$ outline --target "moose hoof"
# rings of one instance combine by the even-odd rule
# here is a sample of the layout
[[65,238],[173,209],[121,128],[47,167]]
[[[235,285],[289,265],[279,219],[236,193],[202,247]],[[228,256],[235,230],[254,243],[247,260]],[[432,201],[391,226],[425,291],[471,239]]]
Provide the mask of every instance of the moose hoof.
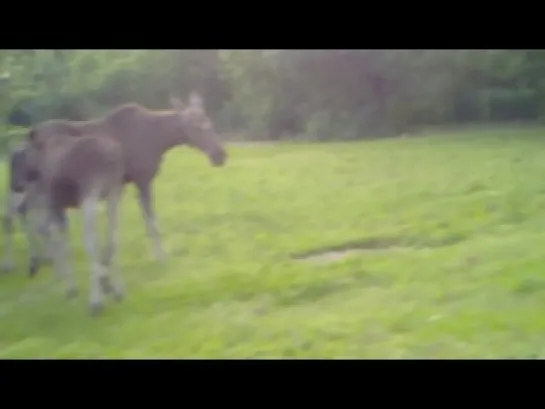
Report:
[[104,307],[102,303],[100,302],[91,302],[89,305],[89,314],[93,317],[95,317],[101,314],[103,310]]
[[74,288],[69,288],[66,292],[66,297],[67,299],[71,299],[75,298],[78,294],[78,292],[77,288],[73,287]]
[[101,277],[100,282],[103,291],[108,294],[111,294],[116,301],[122,301],[124,298],[124,290],[122,285],[118,283],[113,282],[109,276]]

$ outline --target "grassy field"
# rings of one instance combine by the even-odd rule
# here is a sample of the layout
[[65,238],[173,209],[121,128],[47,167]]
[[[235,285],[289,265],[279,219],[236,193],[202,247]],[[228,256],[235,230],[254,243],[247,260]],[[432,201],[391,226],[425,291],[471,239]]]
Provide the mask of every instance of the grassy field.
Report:
[[[0,277],[0,357],[268,357],[455,358],[545,357],[545,130],[507,129],[358,143],[290,145],[254,144],[231,146],[231,163],[224,169],[211,168],[205,158],[188,149],[170,152],[156,185],[159,220],[170,258],[163,266],[155,261],[131,186],[127,189],[123,204],[119,260],[127,285],[127,299],[122,303],[109,302],[103,316],[92,319],[87,314],[88,267],[84,251],[79,214],[71,215],[75,265],[81,290],[79,297],[68,302],[49,267],[33,281],[26,277],[26,245],[20,232],[17,238],[17,271]],[[343,248],[361,249],[351,253],[304,260],[304,254]]]

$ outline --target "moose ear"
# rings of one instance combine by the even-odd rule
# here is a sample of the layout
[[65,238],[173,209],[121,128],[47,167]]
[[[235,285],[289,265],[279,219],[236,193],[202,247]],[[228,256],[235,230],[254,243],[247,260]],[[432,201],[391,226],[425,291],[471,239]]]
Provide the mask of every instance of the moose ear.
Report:
[[202,98],[200,94],[194,91],[190,93],[189,98],[189,105],[192,106],[200,108],[203,108],[204,104],[203,98]]
[[169,99],[170,99],[170,103],[173,109],[179,111],[181,111],[185,109],[185,106],[183,102],[178,98],[171,95]]

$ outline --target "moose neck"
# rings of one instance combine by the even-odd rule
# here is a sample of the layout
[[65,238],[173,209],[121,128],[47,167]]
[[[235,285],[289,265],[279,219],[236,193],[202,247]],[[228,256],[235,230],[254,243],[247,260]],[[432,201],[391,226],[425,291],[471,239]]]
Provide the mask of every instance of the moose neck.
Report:
[[162,118],[159,118],[162,129],[160,132],[156,132],[154,136],[158,141],[158,148],[161,154],[163,154],[175,147],[186,144],[186,138],[179,126],[172,126],[173,123],[178,120],[176,112],[166,112],[162,114]]

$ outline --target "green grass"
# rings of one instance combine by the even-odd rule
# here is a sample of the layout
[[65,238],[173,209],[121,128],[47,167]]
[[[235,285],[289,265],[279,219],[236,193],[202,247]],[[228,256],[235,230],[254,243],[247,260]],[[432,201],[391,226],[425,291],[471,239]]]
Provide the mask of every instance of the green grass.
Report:
[[[545,130],[505,130],[445,134],[411,139],[332,144],[239,145],[230,147],[231,161],[225,169],[211,168],[204,157],[186,148],[170,152],[156,184],[160,226],[170,257],[164,266],[155,261],[131,186],[127,189],[122,208],[122,231],[118,261],[127,283],[127,299],[121,303],[109,302],[102,317],[94,318],[87,316],[88,266],[83,248],[80,215],[72,213],[73,257],[81,291],[78,299],[67,301],[50,267],[34,280],[26,278],[26,245],[20,232],[17,238],[17,271],[0,277],[0,357],[292,357],[445,358],[545,357]],[[292,259],[292,255],[351,244],[368,244],[371,249],[326,264]],[[385,243],[396,246],[378,251]]]

